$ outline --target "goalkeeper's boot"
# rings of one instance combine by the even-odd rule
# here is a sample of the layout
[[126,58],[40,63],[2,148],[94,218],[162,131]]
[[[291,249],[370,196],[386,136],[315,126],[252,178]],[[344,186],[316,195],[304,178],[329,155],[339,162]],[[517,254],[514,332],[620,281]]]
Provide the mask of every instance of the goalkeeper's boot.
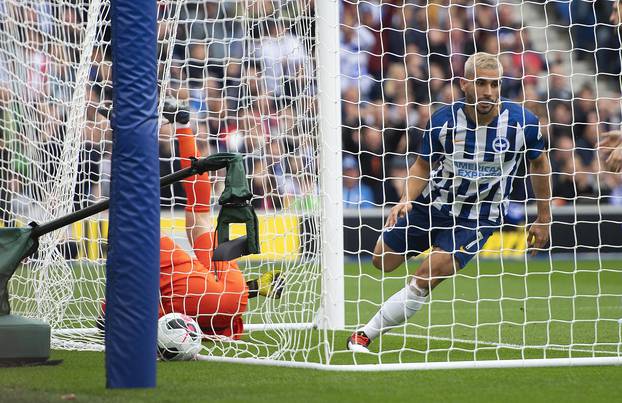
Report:
[[249,299],[260,295],[270,298],[277,299],[281,297],[285,285],[284,280],[279,269],[274,271],[269,271],[263,274],[258,278],[248,281],[247,284],[249,288]]
[[101,314],[100,314],[96,320],[95,325],[96,323],[96,328],[101,331],[105,331],[105,316]]
[[182,102],[172,97],[165,98],[162,115],[170,123],[187,124],[190,120],[190,116],[189,107],[186,102]]
[[355,331],[347,340],[347,349],[354,352],[366,353],[370,352],[368,348],[371,342],[368,336],[362,331]]

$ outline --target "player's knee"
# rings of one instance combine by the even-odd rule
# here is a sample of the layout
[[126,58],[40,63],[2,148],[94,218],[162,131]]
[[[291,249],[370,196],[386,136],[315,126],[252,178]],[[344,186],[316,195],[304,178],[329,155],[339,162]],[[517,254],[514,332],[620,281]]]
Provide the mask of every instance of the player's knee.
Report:
[[415,273],[415,280],[418,287],[423,287],[431,289],[447,278],[453,276],[459,268],[459,264],[450,253],[442,252],[426,261]]
[[401,263],[401,255],[397,254],[390,248],[380,239],[376,245],[374,249],[372,260],[372,264],[378,269],[385,272],[390,272],[396,269]]
[[[372,259],[373,266],[386,273],[394,271],[402,262],[395,262],[394,259],[386,255],[374,255]],[[394,255],[389,255],[392,256]]]
[[429,288],[430,279],[433,275],[430,270],[430,266],[424,262],[416,271],[408,283],[412,286],[416,286],[419,288]]
[[380,270],[383,270],[383,263],[384,259],[383,259],[382,255],[378,255],[374,254],[374,255],[372,258],[372,263],[374,267]]
[[382,270],[384,252],[383,248],[383,244],[381,238],[377,241],[377,242],[374,248],[372,259],[372,263],[374,267],[380,270]]

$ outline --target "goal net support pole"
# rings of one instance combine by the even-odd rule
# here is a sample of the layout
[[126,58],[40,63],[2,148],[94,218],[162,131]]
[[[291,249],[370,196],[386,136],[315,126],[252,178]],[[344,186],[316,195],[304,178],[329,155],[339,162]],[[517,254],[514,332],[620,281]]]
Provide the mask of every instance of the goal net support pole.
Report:
[[157,327],[159,299],[159,248],[160,226],[158,139],[158,105],[156,43],[157,31],[157,3],[149,0],[112,0],[111,5],[113,89],[113,103],[115,111],[112,123],[114,133],[111,172],[109,248],[106,270],[106,330],[105,335],[107,388],[156,387]]
[[345,325],[344,285],[343,268],[344,261],[343,244],[343,203],[341,141],[340,46],[339,3],[335,0],[316,2],[317,12],[317,28],[318,92],[320,144],[321,150],[319,154],[320,162],[321,208],[323,213],[321,223],[322,284],[321,303],[318,315],[318,326],[325,329],[342,330]]

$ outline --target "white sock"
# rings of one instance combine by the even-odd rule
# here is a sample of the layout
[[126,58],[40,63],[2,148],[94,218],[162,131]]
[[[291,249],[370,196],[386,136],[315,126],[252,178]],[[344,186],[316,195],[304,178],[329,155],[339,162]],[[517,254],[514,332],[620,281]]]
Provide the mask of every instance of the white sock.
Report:
[[175,127],[176,130],[181,129],[187,129],[192,127],[190,123],[181,124],[176,122]]
[[387,299],[376,314],[361,330],[372,340],[376,338],[381,334],[387,331],[391,328],[402,324],[419,311],[427,299],[428,291],[417,287],[414,279],[401,290]]

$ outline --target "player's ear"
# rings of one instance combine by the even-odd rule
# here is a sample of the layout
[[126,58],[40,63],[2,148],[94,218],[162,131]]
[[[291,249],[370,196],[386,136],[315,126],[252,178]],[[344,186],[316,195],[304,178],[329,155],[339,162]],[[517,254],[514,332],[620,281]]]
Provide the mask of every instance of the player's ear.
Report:
[[468,84],[468,79],[464,78],[460,78],[459,82],[460,88],[463,92],[464,93],[466,93],[466,87]]

